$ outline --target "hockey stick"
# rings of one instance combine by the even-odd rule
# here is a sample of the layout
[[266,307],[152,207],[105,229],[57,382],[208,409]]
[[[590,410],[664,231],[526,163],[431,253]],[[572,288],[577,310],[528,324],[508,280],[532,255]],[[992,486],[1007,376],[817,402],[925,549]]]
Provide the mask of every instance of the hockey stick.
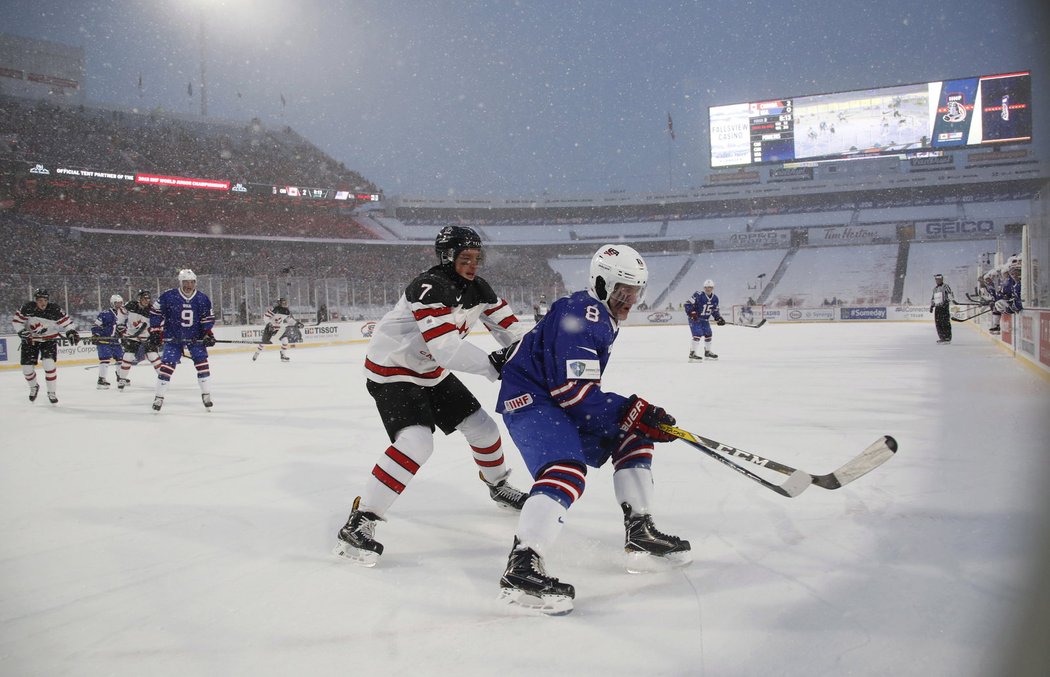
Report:
[[763,318],[756,324],[751,324],[731,322],[727,322],[724,324],[730,325],[751,328],[759,328],[763,326],[767,321],[767,319]]
[[[761,484],[789,497],[795,497],[811,484],[830,490],[837,489],[868,473],[884,463],[896,453],[898,446],[896,441],[893,437],[886,435],[877,440],[856,456],[831,473],[820,475],[813,475],[778,462],[758,456],[714,440],[702,437],[676,427],[661,424],[660,428],[725,463],[737,468],[745,475],[752,476],[748,471],[715,452],[720,452],[790,476],[783,485],[775,485],[759,478]],[[796,488],[796,484],[801,484],[801,488]]]
[[979,316],[989,312],[992,312],[995,308],[989,307],[981,311],[969,316],[962,318],[955,317],[954,315],[950,317],[951,320],[957,322],[963,322],[971,320]]

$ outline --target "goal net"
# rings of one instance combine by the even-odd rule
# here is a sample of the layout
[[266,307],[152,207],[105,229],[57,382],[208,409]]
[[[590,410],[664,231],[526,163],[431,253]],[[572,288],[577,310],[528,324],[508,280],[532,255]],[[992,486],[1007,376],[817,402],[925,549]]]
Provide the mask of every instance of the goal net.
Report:
[[753,326],[759,324],[764,317],[764,305],[734,305],[732,313],[732,323],[740,325],[749,325]]

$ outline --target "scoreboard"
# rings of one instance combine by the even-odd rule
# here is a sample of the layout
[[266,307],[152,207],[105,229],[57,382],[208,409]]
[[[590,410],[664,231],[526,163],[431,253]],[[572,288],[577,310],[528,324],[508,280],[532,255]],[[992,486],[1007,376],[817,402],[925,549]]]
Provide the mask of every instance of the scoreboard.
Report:
[[904,155],[915,152],[1032,141],[1031,74],[1027,71],[940,81],[714,106],[709,109],[711,168],[737,167],[770,163],[846,159],[876,155]]

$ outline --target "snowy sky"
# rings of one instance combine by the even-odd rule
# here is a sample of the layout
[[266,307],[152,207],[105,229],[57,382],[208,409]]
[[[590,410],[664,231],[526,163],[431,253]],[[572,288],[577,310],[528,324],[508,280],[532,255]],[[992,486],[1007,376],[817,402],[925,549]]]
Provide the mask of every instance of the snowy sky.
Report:
[[[3,0],[4,32],[85,47],[89,102],[198,113],[201,17],[206,25],[209,116],[239,121],[256,115],[272,124],[288,123],[331,155],[374,181],[388,194],[473,195],[571,194],[611,190],[642,192],[701,184],[708,170],[707,107],[714,104],[1033,69],[1037,143],[1044,149],[1050,136],[1047,37],[1050,18],[1037,0],[959,0],[951,4],[890,0],[875,3],[805,0],[790,3],[732,0],[631,2],[544,0],[481,2],[374,0],[332,3],[315,0],[221,0],[210,2]],[[673,116],[677,140],[669,144],[667,113]],[[195,97],[186,96],[192,79]]]

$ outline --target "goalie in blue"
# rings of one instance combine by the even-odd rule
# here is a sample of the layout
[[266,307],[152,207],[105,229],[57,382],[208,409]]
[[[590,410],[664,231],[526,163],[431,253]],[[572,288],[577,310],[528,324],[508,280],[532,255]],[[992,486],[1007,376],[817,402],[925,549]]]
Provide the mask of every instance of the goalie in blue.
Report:
[[649,512],[653,503],[652,444],[676,439],[659,428],[659,423],[674,425],[675,418],[636,395],[627,396],[603,390],[600,383],[621,323],[643,296],[649,273],[641,256],[630,246],[604,245],[591,259],[589,288],[556,301],[541,322],[523,338],[502,369],[498,409],[535,482],[522,509],[507,567],[500,581],[502,601],[556,616],[571,611],[574,587],[546,574],[543,559],[554,543],[572,505],[583,494],[588,468],[598,468],[612,460],[614,489],[624,514],[628,571],[635,572],[691,562],[689,542],[657,531]]

